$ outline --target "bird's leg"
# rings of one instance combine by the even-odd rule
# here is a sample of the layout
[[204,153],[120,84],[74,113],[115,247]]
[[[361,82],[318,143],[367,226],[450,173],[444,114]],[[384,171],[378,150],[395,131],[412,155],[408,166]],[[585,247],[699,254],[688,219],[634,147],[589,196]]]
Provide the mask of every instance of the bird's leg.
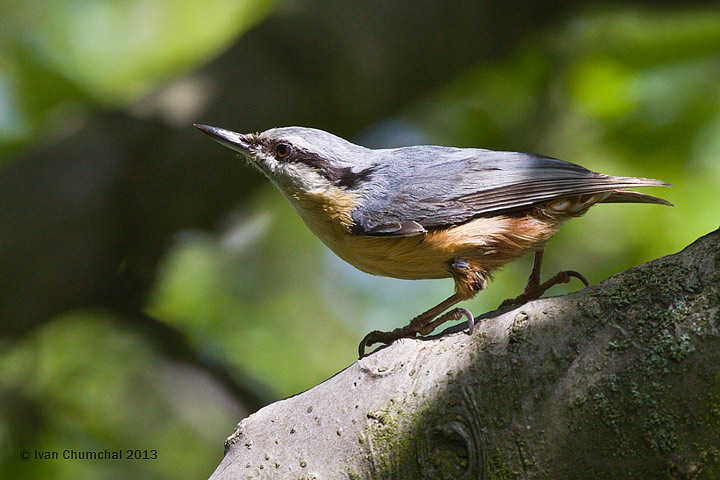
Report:
[[404,327],[395,329],[388,332],[375,330],[367,334],[360,343],[358,351],[360,359],[364,356],[365,348],[377,343],[382,343],[389,344],[400,338],[410,337],[414,337],[418,334],[423,335],[427,335],[440,325],[448,321],[458,320],[464,315],[468,320],[468,325],[472,331],[474,324],[474,318],[468,310],[463,308],[456,308],[443,314],[444,311],[461,301],[463,297],[457,293],[451,296],[442,302],[412,319],[409,324]]
[[512,299],[508,299],[502,302],[501,307],[525,303],[531,300],[539,298],[542,295],[550,288],[558,284],[568,283],[572,277],[576,278],[582,281],[586,288],[590,284],[581,273],[570,270],[560,272],[543,283],[540,283],[540,272],[544,250],[544,246],[536,251],[534,257],[531,272],[528,281],[522,294]]
[[467,317],[469,330],[471,334],[474,327],[474,317],[469,310],[462,308],[456,308],[444,313],[449,308],[461,301],[469,299],[474,296],[487,285],[487,280],[484,272],[474,264],[461,257],[455,257],[448,262],[448,270],[455,281],[455,293],[441,303],[412,319],[406,327],[396,329],[390,332],[374,331],[369,333],[361,342],[359,346],[359,357],[363,358],[365,348],[375,343],[383,343],[388,344],[399,338],[416,336],[416,334],[427,335],[440,325],[448,321],[458,320],[463,316]]

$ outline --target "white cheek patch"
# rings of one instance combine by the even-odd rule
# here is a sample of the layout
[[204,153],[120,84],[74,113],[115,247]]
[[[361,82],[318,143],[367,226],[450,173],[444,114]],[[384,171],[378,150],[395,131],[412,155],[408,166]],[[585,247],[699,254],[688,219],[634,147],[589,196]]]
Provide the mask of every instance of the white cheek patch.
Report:
[[329,180],[310,167],[300,163],[285,163],[275,162],[275,168],[270,178],[279,189],[286,193],[302,192],[307,193],[323,193],[334,187]]
[[284,193],[291,194],[296,192],[313,193],[322,193],[326,192],[334,186],[328,179],[306,164],[289,162],[279,162],[272,155],[268,155],[261,152],[257,154],[254,160],[255,165]]
[[259,168],[269,176],[274,175],[278,167],[278,163],[273,156],[267,155],[259,151],[255,156],[255,158],[251,161]]

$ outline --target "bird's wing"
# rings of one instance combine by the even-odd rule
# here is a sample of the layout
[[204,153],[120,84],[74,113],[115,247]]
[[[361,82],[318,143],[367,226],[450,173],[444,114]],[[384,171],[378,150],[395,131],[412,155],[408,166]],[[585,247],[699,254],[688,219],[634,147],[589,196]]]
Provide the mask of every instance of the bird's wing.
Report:
[[[665,182],[652,179],[628,177],[614,177],[593,172],[578,165],[547,157],[529,154],[472,149],[459,149],[429,150],[433,158],[428,158],[428,150],[409,149],[406,155],[398,157],[382,171],[376,172],[382,179],[377,183],[383,187],[365,193],[364,199],[351,214],[355,224],[354,234],[376,236],[408,236],[464,223],[476,217],[514,212],[557,199],[579,195],[620,191],[627,188],[646,186],[668,186]],[[605,201],[642,201],[642,193],[627,197],[612,196]],[[647,195],[649,203],[670,203]]]

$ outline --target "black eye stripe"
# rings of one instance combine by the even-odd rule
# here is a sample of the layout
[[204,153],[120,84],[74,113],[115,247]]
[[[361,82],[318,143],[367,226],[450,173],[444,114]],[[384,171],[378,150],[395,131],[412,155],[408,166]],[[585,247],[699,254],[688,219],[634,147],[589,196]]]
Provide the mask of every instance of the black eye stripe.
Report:
[[[314,153],[293,146],[286,142],[277,142],[272,147],[272,151],[275,157],[280,161],[298,163],[304,164],[312,168],[332,183],[350,189],[356,189],[361,183],[361,182],[368,179],[375,169],[371,167],[357,171],[350,166],[337,167],[332,165],[330,161]],[[279,152],[282,146],[288,147],[289,152]]]

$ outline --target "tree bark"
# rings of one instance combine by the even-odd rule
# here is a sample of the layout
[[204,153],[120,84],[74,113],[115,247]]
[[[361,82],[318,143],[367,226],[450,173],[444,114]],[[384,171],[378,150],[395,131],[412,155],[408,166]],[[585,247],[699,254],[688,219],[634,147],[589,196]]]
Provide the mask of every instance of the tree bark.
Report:
[[313,389],[266,407],[242,421],[226,442],[226,455],[211,478],[215,480],[260,478],[433,479],[633,479],[720,479],[720,229],[700,239],[681,252],[637,266],[574,294],[534,301],[478,323],[473,334],[451,333],[428,339],[403,339],[362,359]]

